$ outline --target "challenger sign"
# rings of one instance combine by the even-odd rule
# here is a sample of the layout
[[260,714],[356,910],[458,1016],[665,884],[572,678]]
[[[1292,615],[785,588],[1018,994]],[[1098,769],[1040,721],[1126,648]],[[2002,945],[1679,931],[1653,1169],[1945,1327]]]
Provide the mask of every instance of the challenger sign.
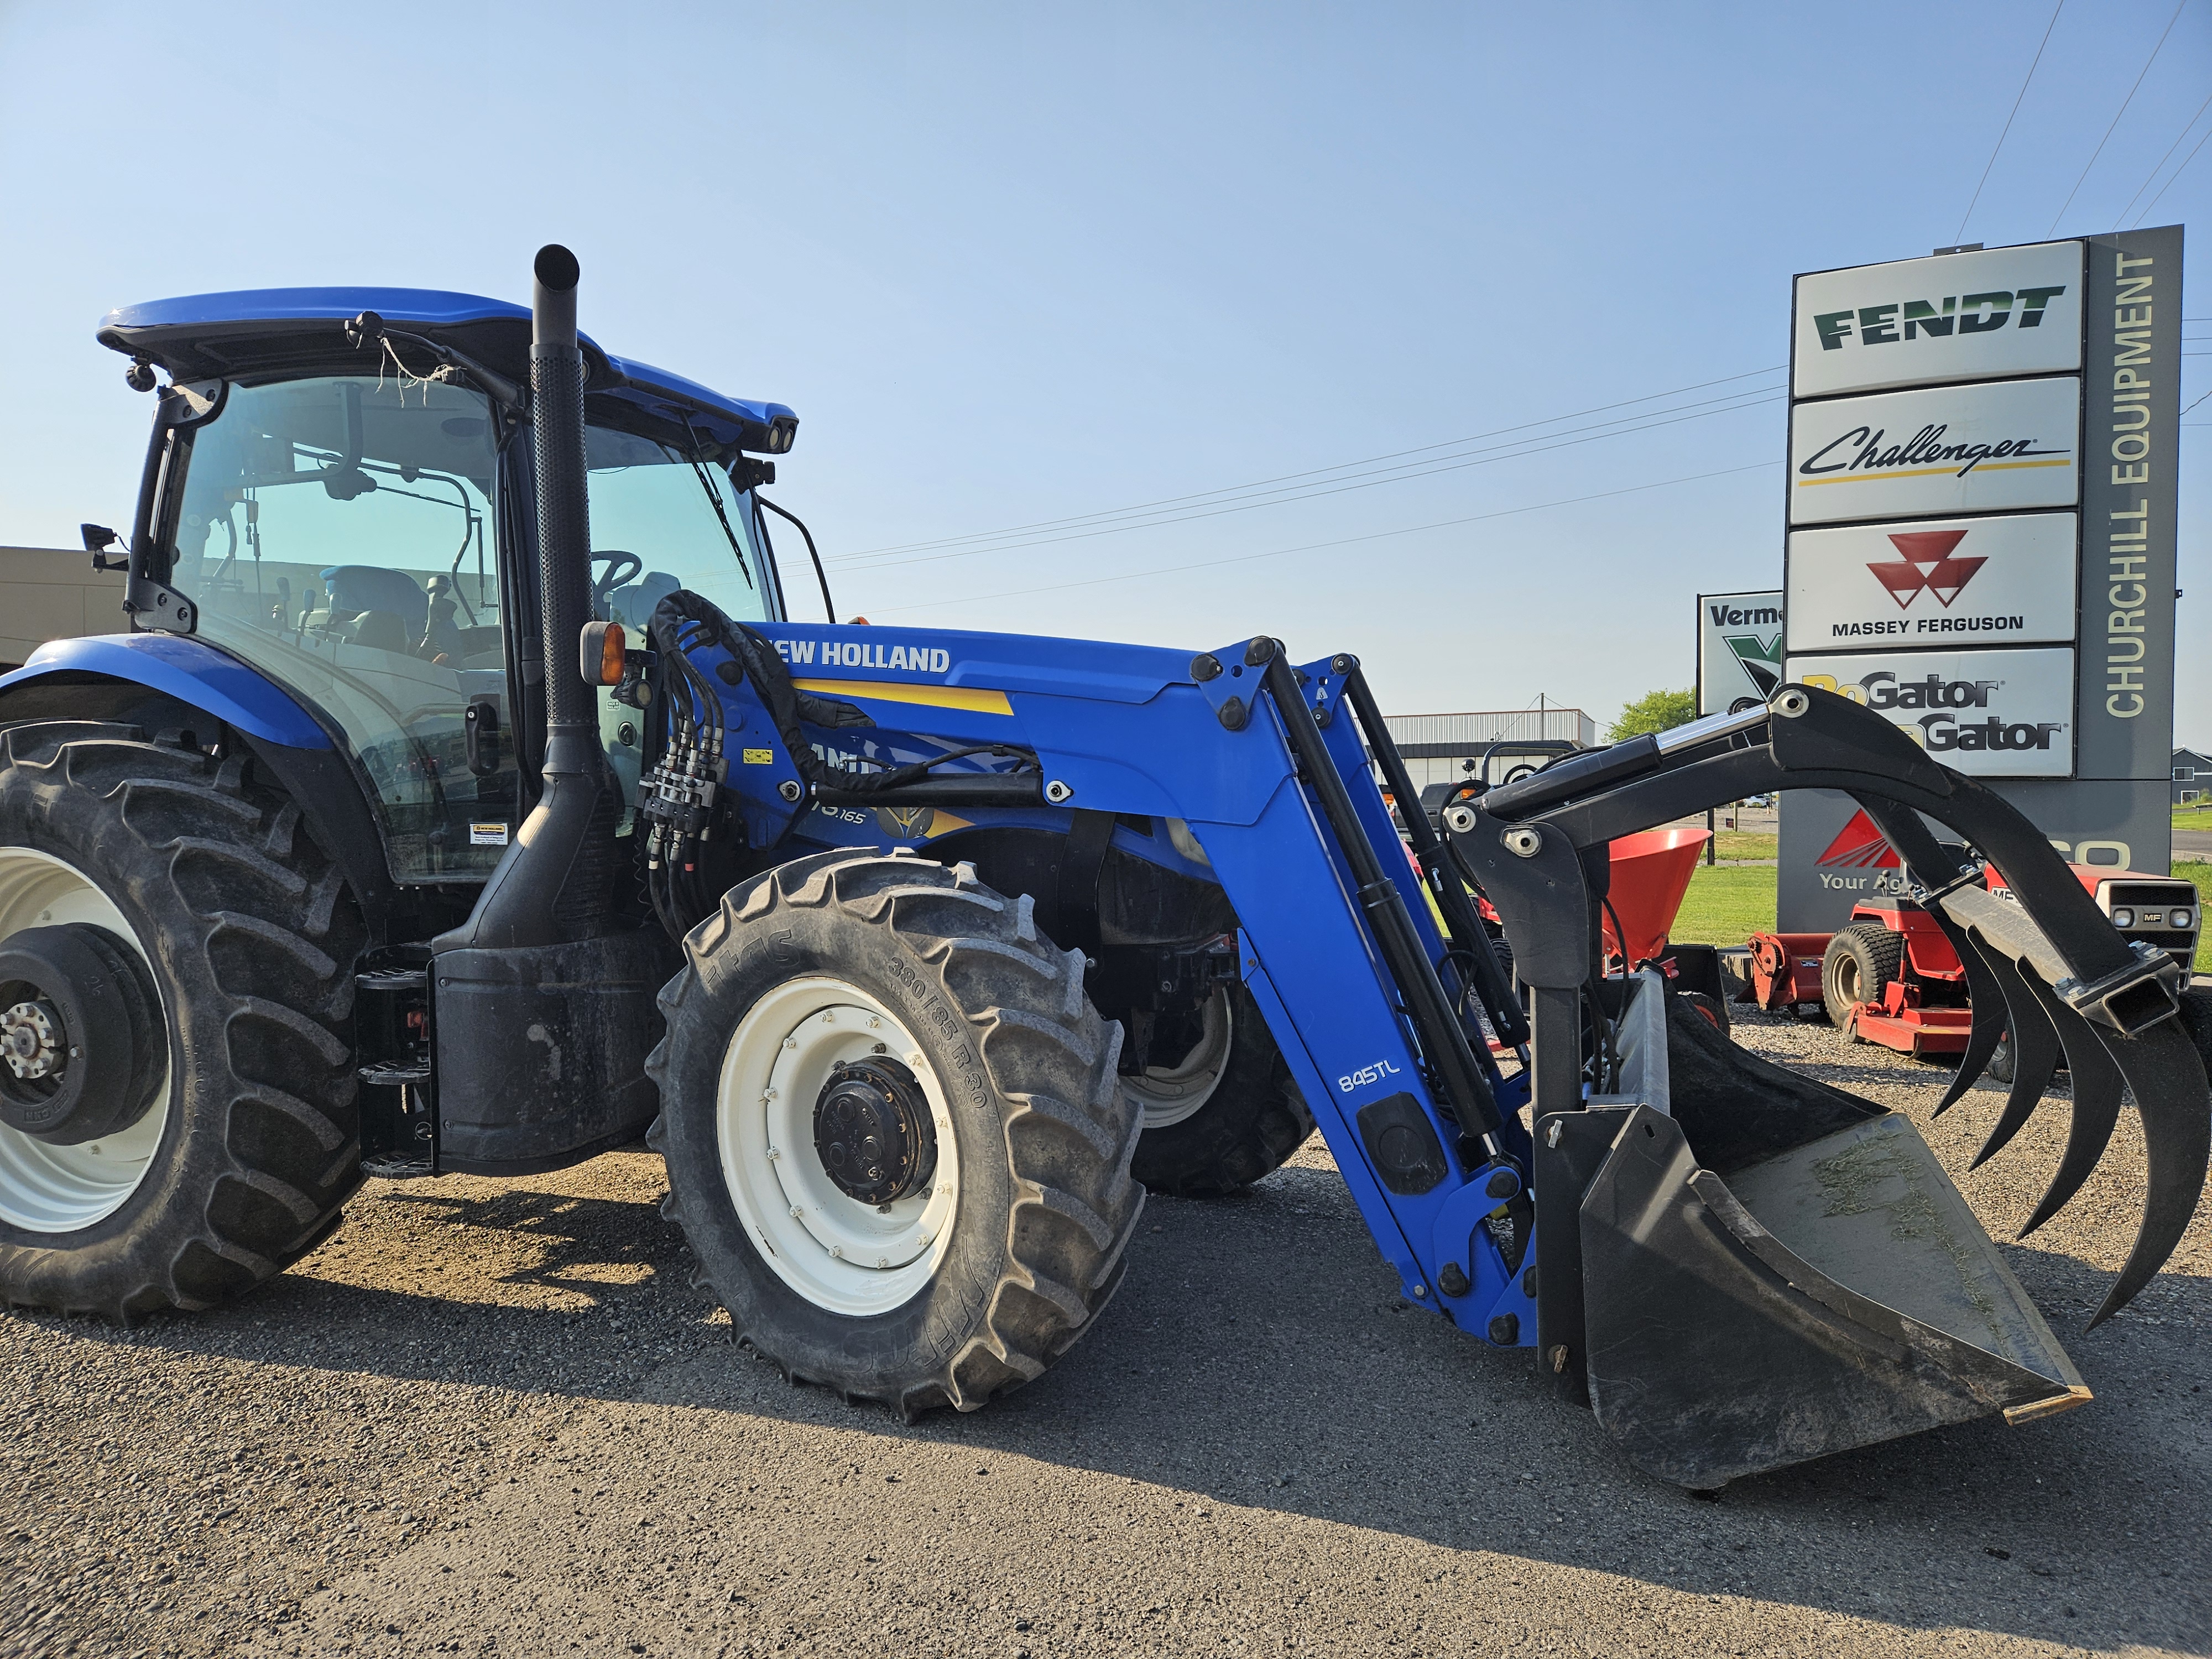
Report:
[[1790,521],[1792,525],[2074,505],[2079,495],[2080,382],[2069,377],[1905,392],[1796,404],[1790,416]]

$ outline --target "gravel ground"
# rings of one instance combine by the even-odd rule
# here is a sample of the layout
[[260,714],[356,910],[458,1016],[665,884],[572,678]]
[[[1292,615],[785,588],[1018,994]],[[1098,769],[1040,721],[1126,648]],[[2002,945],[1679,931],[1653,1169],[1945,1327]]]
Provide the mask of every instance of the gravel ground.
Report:
[[[234,1310],[134,1329],[25,1315],[3,1318],[0,1654],[866,1655],[1337,1654],[2204,1654],[2212,1641],[2212,1442],[2203,1370],[2212,1347],[2212,1219],[2203,1215],[2169,1270],[2118,1320],[2079,1334],[2138,1217],[2142,1152],[2130,1113],[2101,1171],[2032,1244],[2005,1249],[2098,1395],[2091,1407],[2020,1431],[1985,1421],[1736,1484],[1706,1503],[1635,1474],[1585,1413],[1553,1401],[1522,1356],[1489,1350],[1400,1301],[1318,1139],[1251,1194],[1224,1203],[1151,1202],[1124,1289],[1095,1331],[1042,1382],[973,1417],[939,1413],[915,1427],[779,1380],[690,1292],[682,1246],[658,1213],[659,1160],[626,1150],[561,1174],[502,1183],[459,1176],[368,1188],[323,1250]],[[1914,1115],[1996,1237],[2010,1237],[2057,1161],[2067,1113],[2049,1109],[1990,1167],[1965,1171],[2000,1102],[1983,1090],[1930,1125],[1943,1073],[1810,1025],[1753,1015],[1741,1040]]]

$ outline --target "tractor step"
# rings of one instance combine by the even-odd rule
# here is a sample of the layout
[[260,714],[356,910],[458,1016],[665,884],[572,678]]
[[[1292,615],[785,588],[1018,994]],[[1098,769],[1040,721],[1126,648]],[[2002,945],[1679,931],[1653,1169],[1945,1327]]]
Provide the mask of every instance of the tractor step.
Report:
[[433,1158],[426,1157],[407,1158],[379,1152],[364,1158],[360,1166],[365,1179],[407,1180],[427,1178],[437,1173]]
[[432,1069],[427,1065],[399,1066],[386,1064],[373,1064],[357,1067],[358,1074],[362,1082],[382,1085],[400,1085],[417,1084],[428,1080]]
[[427,969],[416,967],[395,967],[365,970],[356,974],[356,985],[362,989],[373,992],[390,993],[426,988],[428,981]]

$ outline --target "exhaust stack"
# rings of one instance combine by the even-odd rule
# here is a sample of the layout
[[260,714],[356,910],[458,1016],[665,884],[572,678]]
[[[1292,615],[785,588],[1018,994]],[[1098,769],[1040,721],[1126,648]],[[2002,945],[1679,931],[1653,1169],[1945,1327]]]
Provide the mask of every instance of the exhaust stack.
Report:
[[468,923],[438,940],[438,949],[541,946],[596,937],[608,930],[621,801],[599,736],[593,690],[577,672],[577,640],[589,616],[589,529],[584,394],[585,367],[577,331],[578,261],[567,247],[549,243],[533,262],[531,401],[537,514],[540,657],[546,720],[541,798],[518,832],[516,845],[494,873]]

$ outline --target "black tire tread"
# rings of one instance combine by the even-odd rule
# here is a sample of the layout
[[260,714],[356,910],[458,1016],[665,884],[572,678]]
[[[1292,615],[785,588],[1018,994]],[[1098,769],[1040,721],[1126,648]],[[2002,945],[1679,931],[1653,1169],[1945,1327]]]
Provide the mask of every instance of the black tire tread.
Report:
[[1255,1001],[1240,985],[1232,990],[1232,1045],[1225,1077],[1203,1106],[1182,1122],[1146,1132],[1138,1147],[1133,1170],[1148,1189],[1184,1199],[1218,1197],[1247,1188],[1280,1167],[1313,1133],[1316,1125]]
[[[1083,990],[1083,955],[1058,949],[1036,931],[1030,896],[1004,897],[981,884],[970,865],[837,853],[792,861],[733,890],[684,942],[686,965],[659,998],[669,1029],[645,1068],[666,1097],[671,1055],[686,1007],[719,974],[718,959],[749,926],[771,927],[779,910],[836,907],[874,929],[964,1011],[992,1090],[1003,1103],[1002,1127],[1013,1190],[1001,1268],[964,1343],[942,1365],[891,1390],[866,1385],[850,1376],[806,1376],[794,1367],[769,1330],[744,1328],[727,1287],[715,1285],[703,1250],[696,1279],[731,1312],[735,1340],[761,1353],[793,1381],[818,1382],[850,1401],[876,1400],[909,1419],[943,1405],[967,1413],[1039,1376],[1092,1324],[1117,1287],[1146,1193],[1128,1172],[1141,1121],[1117,1085],[1120,1026],[1102,1022]],[[672,1182],[662,1212],[690,1234],[691,1224]],[[647,1132],[648,1146],[668,1152],[665,1110]]]
[[306,835],[298,805],[258,777],[250,753],[232,752],[219,760],[191,749],[149,741],[137,727],[85,722],[25,724],[0,732],[0,834],[48,843],[95,880],[125,888],[155,927],[172,1043],[172,1127],[162,1156],[189,1166],[168,1191],[149,1194],[164,1177],[158,1167],[91,1248],[27,1242],[40,1237],[0,1227],[0,1294],[10,1304],[130,1322],[160,1310],[198,1310],[240,1295],[319,1244],[338,1223],[343,1201],[360,1185],[357,1085],[352,1065],[353,965],[367,939],[360,915],[335,863]]

